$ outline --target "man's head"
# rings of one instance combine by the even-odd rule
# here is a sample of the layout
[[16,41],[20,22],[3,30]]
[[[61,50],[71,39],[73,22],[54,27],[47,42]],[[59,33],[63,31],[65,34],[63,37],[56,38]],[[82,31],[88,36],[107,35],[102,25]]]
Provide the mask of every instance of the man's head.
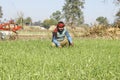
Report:
[[63,31],[65,25],[61,20],[59,23],[58,21],[57,27],[59,31]]

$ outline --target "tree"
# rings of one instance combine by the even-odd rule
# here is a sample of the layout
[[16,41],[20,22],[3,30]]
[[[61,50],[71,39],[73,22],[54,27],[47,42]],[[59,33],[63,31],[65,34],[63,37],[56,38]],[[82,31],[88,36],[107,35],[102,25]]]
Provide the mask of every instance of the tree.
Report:
[[43,21],[42,25],[43,27],[48,29],[51,25],[56,25],[57,23],[57,21],[53,19],[47,19]]
[[16,21],[16,23],[23,26],[24,22],[24,15],[21,11],[19,14],[18,12],[18,17]]
[[116,18],[114,22],[114,24],[118,26],[120,29],[120,8],[119,10],[116,14],[116,16],[115,14]]
[[115,16],[118,17],[115,19],[120,20],[120,8],[119,10],[116,14]]
[[23,26],[24,19],[22,18],[24,17],[19,17],[18,19],[17,17],[16,23]]
[[24,21],[24,23],[27,25],[29,25],[33,22],[32,21],[31,17],[27,17]]
[[37,21],[33,23],[31,24],[35,26],[40,26],[41,25],[41,21],[39,21],[41,20]]
[[115,0],[113,1],[117,4],[120,4],[120,0]]
[[63,13],[65,20],[68,25],[69,23],[71,27],[72,26],[84,23],[84,19],[82,9],[84,4],[84,0],[65,0],[66,3],[65,4],[63,7]]
[[61,20],[62,16],[61,12],[60,11],[56,11],[55,13],[54,11],[50,17],[52,19],[56,20],[57,22]]
[[96,21],[100,24],[102,24],[107,25],[108,23],[108,21],[106,17],[101,16],[97,18]]
[[2,7],[0,5],[0,17],[1,19],[3,15],[2,11]]

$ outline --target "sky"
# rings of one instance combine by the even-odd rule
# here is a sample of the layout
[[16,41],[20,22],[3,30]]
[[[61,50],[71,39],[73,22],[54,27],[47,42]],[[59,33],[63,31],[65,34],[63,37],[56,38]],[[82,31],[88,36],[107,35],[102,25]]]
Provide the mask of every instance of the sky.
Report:
[[[49,18],[52,13],[58,10],[62,11],[63,5],[64,7],[65,0],[0,0],[0,6],[2,6],[3,16],[2,20],[6,19],[7,19],[7,20],[16,18],[21,14],[25,15],[23,16],[26,17],[31,17],[33,21],[33,22],[38,21],[42,21]],[[85,0],[84,9],[81,10],[83,10],[85,23],[90,24],[94,24],[96,20],[96,18],[100,16],[107,17],[108,21],[111,23],[113,22],[115,18],[115,14],[118,9],[119,6],[115,6],[117,5],[113,4],[113,0],[106,0],[104,3],[104,0]]]

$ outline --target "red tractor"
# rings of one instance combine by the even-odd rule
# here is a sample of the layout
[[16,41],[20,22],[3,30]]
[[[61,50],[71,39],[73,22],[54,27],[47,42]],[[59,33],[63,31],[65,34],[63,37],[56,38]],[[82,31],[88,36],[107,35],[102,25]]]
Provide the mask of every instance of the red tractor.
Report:
[[23,29],[22,26],[20,26],[16,24],[15,24],[13,20],[8,21],[10,22],[0,24],[0,39],[4,40],[7,39],[12,39],[13,40],[17,38],[18,36],[18,32],[16,31]]

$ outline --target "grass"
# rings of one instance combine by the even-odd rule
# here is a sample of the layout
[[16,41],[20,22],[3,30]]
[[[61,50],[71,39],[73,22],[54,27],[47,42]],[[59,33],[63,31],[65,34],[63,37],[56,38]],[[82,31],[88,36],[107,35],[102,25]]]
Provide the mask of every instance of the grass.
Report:
[[87,39],[74,39],[74,47],[56,48],[54,48],[50,47],[51,40],[27,40],[7,41],[1,41],[0,44],[0,80],[120,80],[120,53],[119,48],[120,50],[120,44],[119,40],[113,40],[93,39],[95,40]]

